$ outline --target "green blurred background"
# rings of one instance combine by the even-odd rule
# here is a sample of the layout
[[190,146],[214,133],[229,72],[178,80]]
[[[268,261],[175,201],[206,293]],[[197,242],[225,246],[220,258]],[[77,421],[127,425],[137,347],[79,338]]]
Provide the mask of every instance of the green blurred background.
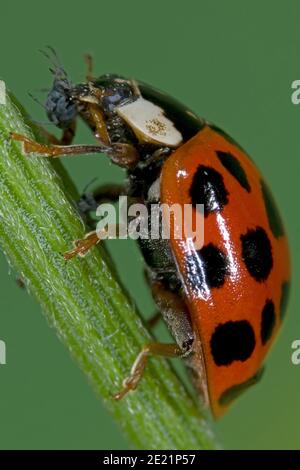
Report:
[[[56,49],[73,81],[82,81],[85,71],[83,54],[88,51],[94,54],[96,73],[114,72],[138,78],[169,92],[201,115],[223,128],[245,147],[253,157],[271,185],[285,220],[291,243],[294,275],[292,295],[287,319],[281,335],[268,359],[265,376],[260,384],[246,393],[214,427],[219,440],[224,447],[233,449],[300,448],[300,411],[299,402],[300,368],[291,363],[291,342],[300,338],[299,310],[300,300],[296,287],[299,281],[300,252],[297,240],[299,233],[300,107],[291,104],[291,82],[300,78],[300,5],[298,1],[274,2],[270,0],[246,2],[237,0],[217,1],[140,0],[105,2],[101,0],[78,2],[52,0],[48,2],[30,0],[14,3],[3,0],[0,7],[1,24],[0,35],[1,60],[0,76],[36,120],[45,121],[44,110],[29,98],[28,91],[44,100],[44,96],[36,90],[50,86],[49,62],[37,51],[49,43]],[[1,255],[0,266],[0,336],[7,344],[7,365],[0,367],[0,448],[5,449],[77,449],[126,449],[127,445],[118,428],[91,391],[84,377],[47,324],[36,302],[16,285],[15,274]],[[141,256],[133,243],[115,240],[109,244],[127,287],[145,316],[153,311],[153,302],[143,281]],[[101,182],[122,181],[123,173],[102,157],[91,156],[64,161],[80,190],[97,175]],[[81,124],[76,142],[93,142],[90,133]]]

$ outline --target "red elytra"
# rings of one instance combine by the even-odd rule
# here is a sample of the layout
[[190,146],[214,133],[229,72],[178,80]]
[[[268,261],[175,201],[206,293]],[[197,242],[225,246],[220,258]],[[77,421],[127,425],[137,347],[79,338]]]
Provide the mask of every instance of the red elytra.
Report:
[[[289,253],[287,239],[282,230],[281,222],[275,206],[258,170],[245,152],[212,127],[206,126],[203,130],[175,151],[164,163],[161,176],[161,203],[185,205],[192,202],[204,202],[204,246],[199,250],[188,250],[187,245],[174,237],[174,228],[171,224],[171,247],[180,272],[187,302],[197,340],[199,357],[203,357],[206,375],[197,381],[205,395],[207,388],[210,406],[216,418],[221,416],[231,402],[242,390],[256,381],[259,376],[263,361],[280,328],[290,274]],[[201,186],[204,182],[206,189],[204,201],[197,201],[197,185],[202,196]],[[209,177],[214,180],[214,193],[209,193]]]

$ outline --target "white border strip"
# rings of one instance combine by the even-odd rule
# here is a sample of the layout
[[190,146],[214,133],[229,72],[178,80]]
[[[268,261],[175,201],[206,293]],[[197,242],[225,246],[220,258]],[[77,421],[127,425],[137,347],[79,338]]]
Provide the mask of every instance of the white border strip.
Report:
[[6,89],[5,82],[1,80],[0,81],[0,105],[6,105]]

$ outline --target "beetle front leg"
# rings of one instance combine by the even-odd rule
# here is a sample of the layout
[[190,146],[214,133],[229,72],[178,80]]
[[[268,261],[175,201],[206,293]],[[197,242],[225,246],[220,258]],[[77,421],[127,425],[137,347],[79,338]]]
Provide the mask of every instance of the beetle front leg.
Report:
[[93,58],[91,54],[87,53],[84,56],[85,63],[86,65],[86,80],[91,82],[95,79],[93,75]]
[[73,121],[69,126],[69,127],[63,130],[62,135],[60,139],[58,138],[43,127],[39,124],[38,129],[39,132],[44,138],[47,143],[57,145],[70,145],[74,139],[76,127],[76,121]]
[[44,157],[58,158],[64,156],[70,156],[90,154],[100,154],[104,153],[108,155],[112,162],[123,168],[132,168],[139,162],[139,154],[133,145],[120,143],[116,143],[109,145],[50,145],[39,143],[23,135],[13,132],[11,132],[11,138],[22,143],[23,150],[24,154],[37,153]]

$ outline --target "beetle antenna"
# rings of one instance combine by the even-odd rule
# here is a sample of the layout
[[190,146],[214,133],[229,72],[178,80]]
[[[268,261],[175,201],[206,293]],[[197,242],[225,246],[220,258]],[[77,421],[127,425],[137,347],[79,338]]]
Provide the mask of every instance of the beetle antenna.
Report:
[[34,101],[45,109],[45,106],[42,102],[29,92],[28,93],[28,94],[33,101]]
[[62,76],[60,77],[65,79],[70,83],[66,72],[62,65],[57,53],[56,53],[55,49],[51,46],[47,45],[48,46],[44,46],[51,52],[49,54],[46,50],[40,49],[39,50],[39,51],[42,55],[48,59],[54,68],[49,69],[51,73],[55,76],[57,76],[61,75]]
[[65,72],[62,65],[57,53],[56,52],[54,48],[48,45],[44,47],[50,51],[50,53],[43,49],[39,49],[39,52],[47,58],[56,69],[60,69]]
[[55,124],[49,121],[39,121],[31,119],[30,118],[30,122],[32,122],[32,123],[37,125],[41,125],[45,126],[46,125],[55,126]]
[[48,88],[41,88],[39,89],[34,89],[35,92],[42,93],[47,93],[51,90]]
[[59,67],[63,68],[62,65],[62,64],[56,51],[52,46],[48,45],[44,46],[52,53],[52,55],[56,62]]
[[99,179],[98,177],[94,177],[91,181],[89,181],[83,189],[82,192],[82,194],[85,194],[88,189],[93,183]]

